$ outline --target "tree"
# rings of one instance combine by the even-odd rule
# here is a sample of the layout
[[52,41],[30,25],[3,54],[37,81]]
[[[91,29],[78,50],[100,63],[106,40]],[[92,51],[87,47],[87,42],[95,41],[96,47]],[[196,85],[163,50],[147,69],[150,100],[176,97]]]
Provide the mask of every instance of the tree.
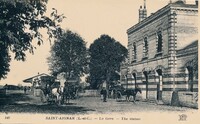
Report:
[[59,23],[62,22],[63,18],[66,18],[62,15],[58,15],[56,9],[53,9],[53,10],[50,17],[45,16],[47,1],[49,0],[0,0],[0,54],[0,69],[1,67],[0,75],[0,79],[5,78],[6,78],[7,73],[11,70],[9,68],[11,59],[10,52],[13,52],[15,55],[14,59],[19,60],[25,61],[26,56],[25,52],[28,51],[33,54],[35,46],[34,47],[31,41],[36,40],[38,45],[42,44],[43,42],[42,35],[39,30],[43,28],[47,29],[47,33],[49,37],[49,41],[52,38],[58,38],[62,31],[60,26]]
[[52,55],[48,58],[49,68],[52,74],[56,76],[56,75],[64,72],[66,75],[66,80],[70,78],[71,77],[78,77],[82,75],[86,70],[87,64],[88,59],[87,54],[86,44],[84,40],[76,33],[70,32],[72,31],[66,30],[62,35],[62,37],[58,38],[56,42],[53,45],[50,52],[51,54]]
[[10,66],[9,63],[11,60],[11,58],[9,54],[8,53],[8,49],[6,48],[4,47],[6,46],[0,45],[0,69],[1,67],[0,72],[0,80],[1,78],[5,78],[5,77],[10,70],[9,67]]
[[107,35],[101,35],[100,38],[96,39],[93,44],[92,43],[89,49],[90,54],[90,58],[91,56],[89,65],[90,71],[90,81],[92,88],[98,88],[99,85],[104,81],[106,81],[108,85],[107,86],[113,81],[115,81],[119,79],[119,76],[117,72],[121,71],[120,70],[120,65],[127,55],[127,49],[114,39]]

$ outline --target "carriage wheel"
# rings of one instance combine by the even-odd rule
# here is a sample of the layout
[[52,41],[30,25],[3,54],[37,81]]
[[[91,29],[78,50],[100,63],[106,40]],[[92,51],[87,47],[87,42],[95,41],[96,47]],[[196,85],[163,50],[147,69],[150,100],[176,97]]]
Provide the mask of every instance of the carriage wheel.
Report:
[[63,96],[62,94],[61,103],[62,104],[64,104],[65,100],[64,94]]
[[116,101],[120,100],[122,97],[122,95],[120,91],[119,90],[116,94]]
[[56,104],[59,105],[63,105],[64,104],[64,100],[62,95],[60,95],[57,100],[57,97],[56,100]]

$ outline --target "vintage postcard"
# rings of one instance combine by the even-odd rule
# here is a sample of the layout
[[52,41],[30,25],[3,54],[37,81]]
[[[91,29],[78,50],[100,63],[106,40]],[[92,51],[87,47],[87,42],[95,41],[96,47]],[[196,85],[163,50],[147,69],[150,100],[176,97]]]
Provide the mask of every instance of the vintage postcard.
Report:
[[198,33],[199,5],[198,0],[0,0],[0,112],[0,124],[9,124],[72,123],[128,123],[137,124],[152,123],[197,124],[199,120],[198,81],[198,41],[199,37]]

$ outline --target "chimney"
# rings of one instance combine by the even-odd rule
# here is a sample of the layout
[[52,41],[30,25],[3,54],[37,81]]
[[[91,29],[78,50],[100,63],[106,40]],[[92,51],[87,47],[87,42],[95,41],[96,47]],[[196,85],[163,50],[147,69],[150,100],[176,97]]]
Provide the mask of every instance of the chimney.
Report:
[[140,6],[139,13],[139,22],[143,20],[143,13],[142,6]]
[[147,15],[146,2],[146,0],[144,0],[144,4],[143,15],[144,20],[147,16]]
[[146,0],[144,0],[144,9],[146,9]]
[[195,3],[198,7],[198,0],[195,0]]
[[143,9],[141,5],[139,11],[139,22],[140,22],[147,17],[147,13],[146,4],[146,0],[144,0],[144,7]]

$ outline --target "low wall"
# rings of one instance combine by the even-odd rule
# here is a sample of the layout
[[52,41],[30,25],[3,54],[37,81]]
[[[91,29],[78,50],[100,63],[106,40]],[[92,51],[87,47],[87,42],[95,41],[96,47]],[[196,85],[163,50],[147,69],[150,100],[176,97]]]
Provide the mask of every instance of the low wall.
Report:
[[172,92],[173,91],[163,91],[162,94],[162,100],[164,104],[170,105],[171,104]]
[[[173,91],[163,91],[162,94],[162,102],[167,105],[177,106],[186,107],[194,108],[198,108],[198,92],[181,91],[177,91],[175,96],[171,95],[173,94]],[[148,94],[148,98],[149,96],[148,100],[152,101],[157,102],[156,98],[156,94],[157,95],[155,91],[149,91]],[[145,100],[145,98],[144,98],[146,94],[143,92],[142,92],[143,94],[138,97],[139,95],[138,93],[136,99]]]
[[41,89],[33,89],[33,95],[37,97],[40,97],[41,95]]
[[88,97],[96,97],[101,95],[99,94],[98,90],[85,90],[84,92],[78,93],[78,96],[83,97],[81,96]]
[[20,93],[24,93],[24,91],[22,90],[6,90],[6,94],[13,94]]
[[12,90],[0,89],[0,95],[13,94],[20,93],[24,93],[24,91],[22,90]]
[[193,108],[198,108],[198,92],[183,92],[179,91],[178,93],[179,101],[180,106],[192,107]]

